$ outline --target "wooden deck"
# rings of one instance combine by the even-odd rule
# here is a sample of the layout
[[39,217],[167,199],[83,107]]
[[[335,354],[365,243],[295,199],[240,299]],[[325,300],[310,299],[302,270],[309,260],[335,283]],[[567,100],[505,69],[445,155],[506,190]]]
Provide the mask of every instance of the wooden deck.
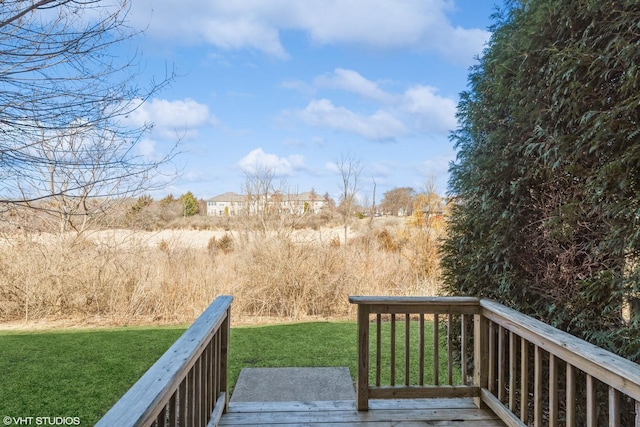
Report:
[[349,425],[394,426],[508,426],[640,427],[640,366],[523,314],[486,299],[455,297],[383,297],[353,296],[348,301],[358,305],[358,345],[355,401],[256,403],[229,402],[228,381],[231,296],[220,296],[108,412],[98,423],[98,427],[129,427],[274,425],[287,426]]
[[491,410],[478,409],[474,404],[472,399],[460,398],[458,399],[389,399],[369,401],[369,411],[361,412],[356,410],[355,401],[278,402],[231,402],[226,413],[221,418],[219,426],[378,426],[444,426],[471,427],[506,426]]

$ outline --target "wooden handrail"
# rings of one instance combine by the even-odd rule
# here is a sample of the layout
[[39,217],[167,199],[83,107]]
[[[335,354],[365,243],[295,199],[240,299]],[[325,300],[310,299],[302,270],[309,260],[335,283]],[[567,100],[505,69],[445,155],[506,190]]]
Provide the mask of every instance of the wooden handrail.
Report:
[[219,296],[191,326],[126,393],[105,415],[96,425],[101,427],[122,426],[148,426],[157,421],[158,425],[216,425],[228,404],[227,384],[228,378],[228,356],[230,329],[230,309],[233,298],[229,296]]
[[[630,361],[523,314],[488,299],[449,297],[386,297],[352,296],[348,301],[358,305],[358,341],[357,410],[368,410],[368,399],[380,398],[474,397],[477,406],[488,406],[509,426],[545,425],[556,426],[562,418],[567,426],[575,426],[579,420],[589,426],[596,426],[603,414],[607,415],[609,426],[621,426],[624,421],[640,427],[640,366]],[[410,322],[419,322],[420,347],[424,346],[424,314],[433,314],[435,384],[428,386],[423,385],[395,384],[394,378],[396,343],[395,332],[397,315],[405,318],[405,331],[410,330]],[[438,321],[444,315],[448,319],[447,336],[448,370],[450,379],[452,361],[451,344],[454,340],[460,343],[460,360],[459,368],[462,372],[463,384],[438,385]],[[391,330],[391,385],[384,387],[379,385],[381,315],[388,316]],[[598,409],[598,381],[609,389],[604,411]],[[576,400],[582,391],[585,395],[584,413],[576,414]],[[451,327],[453,315],[461,322],[460,334],[454,338]],[[566,405],[558,405],[559,384],[565,384]],[[473,372],[473,386],[466,385],[467,369]],[[373,362],[375,366],[375,384],[368,383]],[[409,353],[409,336],[407,332],[404,354]],[[473,357],[467,361],[467,353],[473,344]],[[409,356],[405,356],[405,370],[409,369]],[[370,348],[375,354],[375,363],[370,360]],[[473,326],[466,318],[473,314]],[[424,364],[419,362],[421,376]],[[467,332],[472,325],[473,335]],[[418,357],[423,360],[424,354],[420,353]],[[372,326],[376,332],[370,335]]]
[[[587,426],[598,426],[597,380],[608,388],[608,402],[603,402],[610,426],[620,426],[622,421],[622,397],[626,396],[633,401],[628,408],[627,420],[635,418],[634,426],[640,427],[640,366],[628,360],[519,312],[487,299],[481,299],[482,316],[488,323],[489,336],[494,338],[488,347],[489,360],[485,362],[488,368],[494,366],[499,370],[508,370],[509,382],[494,375],[488,375],[488,389],[482,389],[482,401],[495,412],[504,415],[503,420],[510,419],[509,425],[525,426],[530,424],[556,426],[561,418],[566,418],[566,426],[576,426],[579,415],[576,411],[576,402],[581,390],[585,395],[585,413],[581,414]],[[566,401],[564,413],[560,414],[557,401],[559,376],[564,376]],[[565,373],[559,372],[559,363],[565,364]],[[585,378],[577,385],[577,372]],[[546,394],[550,397],[546,403],[541,397]],[[508,406],[506,392],[507,388],[509,393]],[[498,355],[502,355],[502,360],[498,361]],[[506,346],[507,336],[510,344]],[[514,341],[520,341],[519,347]],[[635,405],[635,416],[632,412]],[[505,362],[508,355],[509,363]]]

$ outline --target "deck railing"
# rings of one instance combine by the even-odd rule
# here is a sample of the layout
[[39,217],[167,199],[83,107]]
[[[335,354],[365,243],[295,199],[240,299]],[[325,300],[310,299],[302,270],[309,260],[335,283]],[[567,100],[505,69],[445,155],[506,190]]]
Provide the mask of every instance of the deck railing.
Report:
[[[358,305],[358,343],[357,410],[368,410],[368,399],[451,397],[474,397],[477,405],[489,407],[509,426],[551,426],[602,425],[602,419],[610,426],[640,426],[640,366],[500,304],[486,299],[447,297],[424,298],[402,297],[350,297],[350,302]],[[385,365],[390,371],[384,385],[381,379]],[[432,366],[425,366],[427,354],[433,354]],[[446,348],[443,356],[440,351],[442,345]],[[431,342],[431,348],[424,347]]]
[[197,426],[216,425],[228,405],[227,384],[229,339],[230,333],[230,308],[233,297],[222,296],[217,298],[193,324],[105,415],[96,425],[101,427],[122,426]]

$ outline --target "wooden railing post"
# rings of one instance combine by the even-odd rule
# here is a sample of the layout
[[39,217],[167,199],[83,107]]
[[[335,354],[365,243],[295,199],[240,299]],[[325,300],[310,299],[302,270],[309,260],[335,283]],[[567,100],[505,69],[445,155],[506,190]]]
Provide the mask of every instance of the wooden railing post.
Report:
[[[488,388],[488,321],[481,312],[480,314],[474,314],[474,385],[478,387],[482,390]],[[481,408],[485,405],[480,397],[475,397],[474,401],[477,407]]]
[[358,411],[368,411],[369,387],[368,381],[369,371],[369,319],[370,307],[366,304],[358,304],[358,362],[357,385],[357,399],[356,406]]
[[231,306],[227,310],[226,318],[221,328],[221,350],[220,373],[220,392],[224,394],[223,414],[227,409],[229,400],[228,385],[228,370],[229,362],[228,364],[230,341],[231,313]]

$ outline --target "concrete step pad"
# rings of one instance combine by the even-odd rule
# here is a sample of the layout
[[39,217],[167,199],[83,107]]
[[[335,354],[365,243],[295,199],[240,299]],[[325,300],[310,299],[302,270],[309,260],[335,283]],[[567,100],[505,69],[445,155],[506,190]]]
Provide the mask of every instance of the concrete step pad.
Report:
[[355,391],[348,367],[315,367],[313,368],[242,368],[239,377],[230,400],[232,402],[271,402],[294,401],[320,401],[355,400]]

